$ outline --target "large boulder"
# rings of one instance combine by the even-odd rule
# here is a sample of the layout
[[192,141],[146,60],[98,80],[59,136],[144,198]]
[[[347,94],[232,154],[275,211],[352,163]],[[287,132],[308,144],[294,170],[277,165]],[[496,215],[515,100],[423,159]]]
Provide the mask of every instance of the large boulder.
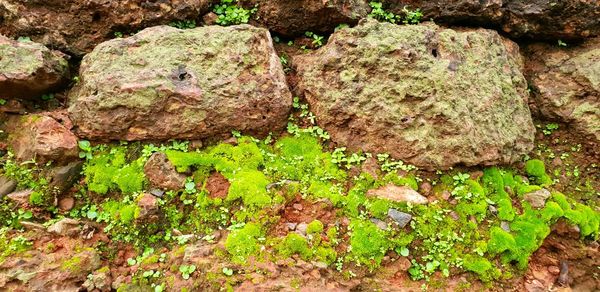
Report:
[[433,19],[437,22],[458,25],[471,25],[497,28],[516,38],[531,38],[546,39],[554,41],[558,39],[579,39],[600,34],[600,1],[572,0],[551,1],[547,0],[422,0],[383,0],[384,5],[391,11],[400,14],[405,6],[413,10],[419,8],[424,14],[423,19]]
[[27,1],[17,0],[1,0],[0,5],[0,34],[16,37],[21,36],[29,36],[34,40],[76,55],[82,55],[90,51],[98,44],[114,36],[116,32],[124,33],[136,31],[145,27],[169,23],[176,20],[195,19],[200,15],[210,10],[211,0],[172,0],[150,1],[128,0],[113,1],[101,0],[31,0]]
[[69,114],[78,135],[92,139],[138,140],[157,139],[193,139],[225,137],[235,130],[258,135],[263,135],[284,127],[292,101],[280,60],[274,50],[268,30],[245,25],[226,27],[210,26],[186,30],[165,26],[149,28],[129,38],[115,39],[101,44],[83,59],[80,70],[81,85],[70,94]]
[[526,74],[533,88],[534,102],[531,107],[543,117],[571,124],[575,128],[596,142],[600,142],[600,38],[595,38],[575,47],[561,47],[544,44],[535,44],[528,46],[526,50],[528,57]]
[[361,18],[366,17],[370,10],[367,0],[260,0],[244,0],[240,1],[247,6],[257,6],[257,21],[266,26],[272,31],[287,36],[292,36],[302,34],[308,31],[320,33],[325,33],[332,32],[338,24],[356,24]]
[[0,98],[36,98],[47,92],[60,88],[68,78],[68,63],[65,59],[63,54],[57,51],[53,51],[40,44],[26,40],[16,41],[0,35]]
[[428,169],[447,168],[456,165],[488,165],[513,162],[533,148],[534,128],[527,103],[527,84],[520,70],[522,63],[517,45],[490,30],[455,30],[441,28],[433,24],[400,26],[368,20],[354,28],[343,29],[333,34],[326,46],[316,52],[295,58],[299,79],[298,89],[307,99],[320,124],[331,134],[332,140],[351,149],[390,154],[394,157]]
[[38,162],[43,163],[52,160],[60,162],[67,162],[78,158],[78,138],[72,133],[62,124],[53,118],[45,115],[32,115],[23,116],[15,116],[11,117],[8,123],[9,141],[9,147],[13,152],[17,160],[22,161],[28,161],[34,159]]

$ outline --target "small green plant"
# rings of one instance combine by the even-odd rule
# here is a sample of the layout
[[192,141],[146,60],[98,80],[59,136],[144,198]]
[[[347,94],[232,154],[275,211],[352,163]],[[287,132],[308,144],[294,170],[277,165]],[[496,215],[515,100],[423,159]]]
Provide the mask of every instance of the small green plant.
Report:
[[263,236],[263,232],[259,224],[249,223],[242,228],[231,231],[226,240],[225,247],[228,252],[232,255],[232,261],[235,263],[244,263],[249,256],[256,254],[259,250],[259,241]]
[[223,274],[227,276],[232,276],[234,272],[233,269],[226,267],[225,266],[222,270]]
[[563,42],[562,40],[558,40],[558,42],[557,42],[559,47],[566,47],[568,46],[567,43]]
[[114,37],[117,38],[123,38],[124,34],[122,32],[116,31],[118,32],[114,32]]
[[196,21],[194,20],[179,20],[169,23],[170,26],[175,27],[181,29],[192,29],[196,27]]
[[398,23],[400,22],[404,24],[417,24],[421,22],[421,18],[423,17],[423,13],[419,9],[411,10],[405,5],[402,10],[404,16],[394,14],[394,13],[386,11],[383,7],[383,4],[379,2],[370,2],[369,5],[371,6],[372,10],[369,16],[374,18],[378,20],[393,23]]
[[405,15],[403,22],[405,24],[416,24],[420,23],[423,16],[422,11],[421,13],[420,9],[412,10],[408,9],[405,5],[402,10]]
[[312,39],[312,43],[316,48],[323,46],[323,43],[324,37],[316,34],[312,32],[308,31],[306,33],[305,31],[305,36],[306,36]]
[[5,105],[7,102],[7,100],[3,99],[0,98],[0,106]]
[[179,268],[179,270],[184,280],[188,280],[192,274],[196,271],[196,266],[192,264],[193,265],[181,265]]
[[559,129],[559,125],[555,123],[548,123],[542,130],[543,134],[547,136],[552,134],[555,130]]
[[78,146],[80,150],[79,154],[79,158],[84,158],[87,160],[93,159],[92,158],[92,151],[93,149],[89,141],[85,140],[82,140],[78,141]]
[[258,9],[255,7],[251,9],[246,9],[237,5],[237,0],[221,0],[220,4],[215,5],[213,11],[218,17],[216,21],[217,24],[225,26],[239,24],[248,23],[250,18]]
[[48,101],[54,99],[54,94],[50,93],[51,94],[45,94],[41,96],[41,99],[45,101]]

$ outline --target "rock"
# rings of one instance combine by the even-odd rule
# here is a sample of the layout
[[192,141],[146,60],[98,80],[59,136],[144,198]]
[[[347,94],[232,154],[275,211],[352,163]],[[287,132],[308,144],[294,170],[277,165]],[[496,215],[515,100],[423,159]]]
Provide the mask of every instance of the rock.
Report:
[[425,20],[434,19],[436,23],[459,25],[494,27],[505,32],[515,38],[527,38],[546,39],[554,42],[558,39],[579,39],[600,34],[600,4],[596,1],[564,0],[559,1],[523,0],[489,0],[483,1],[461,0],[383,0],[384,6],[394,13],[403,14],[402,10],[405,5],[413,10],[419,8],[423,12]]
[[218,172],[213,172],[208,178],[206,184],[206,188],[211,198],[218,198],[225,199],[228,193],[230,185],[229,181],[223,175]]
[[22,225],[25,230],[38,231],[44,231],[46,230],[46,226],[45,228],[44,225],[37,223],[25,221],[20,221],[21,227]]
[[89,275],[86,280],[81,287],[88,289],[85,291],[111,291],[112,278],[110,274],[110,270],[107,266],[96,271]]
[[300,222],[302,223],[297,224],[295,228],[295,232],[301,235],[306,236],[307,228],[308,224],[304,222]]
[[74,207],[75,203],[75,199],[72,197],[65,197],[58,200],[58,208],[62,211],[69,211]]
[[530,83],[534,88],[534,103],[532,107],[542,116],[547,119],[556,120],[569,124],[583,134],[589,137],[597,143],[600,142],[600,38],[591,39],[578,46],[559,47],[555,45],[541,44],[533,44],[526,48],[528,62],[526,64],[526,73]]
[[299,203],[296,203],[292,205],[292,208],[296,210],[301,211],[303,210],[303,205]]
[[397,267],[399,272],[400,271],[405,272],[409,270],[412,265],[410,261],[407,257],[399,257],[394,263],[394,267]]
[[5,176],[0,175],[0,198],[1,198],[15,190],[17,186],[17,182],[16,181]]
[[32,192],[33,194],[33,190],[29,189],[25,189],[27,190],[22,190],[14,192],[11,193],[7,195],[7,198],[13,201],[19,205],[21,206],[25,205],[29,203],[29,197]]
[[395,209],[389,209],[388,212],[388,217],[389,217],[394,220],[398,224],[400,228],[404,228],[411,220],[412,219],[412,215],[399,211]]
[[165,192],[159,189],[152,189],[151,191],[150,189],[150,194],[151,194],[156,197],[161,198],[163,197]]
[[498,214],[498,211],[496,207],[492,205],[489,205],[488,208],[488,210],[491,214],[496,215]]
[[377,189],[372,189],[367,191],[367,196],[371,197],[375,197],[385,199],[396,202],[405,202],[415,204],[427,204],[428,202],[427,198],[418,193],[418,192],[407,186],[397,186],[393,184],[388,184],[388,185],[381,187]]
[[542,208],[546,205],[546,201],[551,195],[551,194],[547,189],[543,188],[542,189],[532,192],[524,194],[523,199],[524,200],[528,202],[532,207],[537,208]]
[[69,218],[63,218],[47,228],[47,232],[56,234],[60,236],[74,236],[79,234],[81,230],[80,222],[77,220]]
[[521,72],[522,61],[516,44],[498,35],[495,31],[483,29],[446,30],[433,24],[401,26],[367,19],[356,27],[336,31],[324,47],[309,54],[298,56],[294,59],[299,78],[298,92],[304,94],[321,125],[329,132],[333,141],[350,149],[378,153],[388,153],[393,157],[429,170],[450,168],[455,165],[489,165],[514,162],[532,149],[535,131],[527,102],[527,83]]
[[[42,45],[31,41],[15,41],[0,35],[0,98],[20,98],[25,99],[34,98],[38,98],[43,94],[60,88],[68,79],[69,70],[68,63],[65,59],[65,55],[57,51],[53,51]],[[2,19],[1,14],[2,3],[0,3],[0,19]]]
[[164,153],[160,152],[156,152],[151,155],[144,167],[144,174],[152,186],[163,189],[170,190],[179,190],[184,187],[186,176],[177,172],[175,168]]
[[509,222],[505,221],[501,221],[500,226],[504,231],[509,232],[511,231],[510,224]]
[[279,34],[286,36],[294,36],[303,34],[307,31],[318,33],[331,33],[340,24],[348,24],[353,25],[357,23],[359,19],[366,17],[370,10],[367,0],[324,1],[302,0],[244,0],[240,2],[249,7],[257,5],[257,21],[271,30]]
[[419,187],[419,190],[424,194],[427,196],[429,196],[431,193],[433,187],[432,187],[431,183],[427,182],[423,182]]
[[274,50],[268,30],[245,25],[225,27],[211,26],[182,30],[166,26],[148,28],[129,38],[115,39],[98,45],[93,52],[84,57],[80,70],[81,81],[79,87],[71,92],[69,114],[78,134],[89,139],[148,140],[223,138],[230,136],[233,129],[247,134],[263,136],[283,128],[286,124],[292,101],[280,60]]
[[550,274],[555,275],[555,276],[560,274],[560,270],[559,267],[555,266],[548,266],[548,268],[547,269]]
[[388,228],[388,226],[386,222],[378,219],[376,218],[371,218],[370,221],[376,225],[376,226],[382,230],[387,230]]
[[372,157],[367,157],[367,159],[362,163],[361,167],[361,171],[362,173],[366,173],[370,175],[376,180],[380,178],[380,167],[376,158]]
[[13,117],[8,121],[9,125],[8,127],[10,135],[9,140],[9,146],[15,155],[15,158],[20,161],[28,161],[34,159],[41,164],[51,160],[62,162],[77,159],[79,151],[78,146],[78,139],[65,127],[53,118],[42,115],[28,115],[21,117]]
[[287,227],[288,231],[294,231],[296,228],[298,224],[293,222],[286,222],[285,225]]
[[567,262],[565,261],[561,261],[560,264],[560,271],[559,276],[557,280],[557,283],[561,286],[568,286],[570,278],[569,277],[569,267]]
[[23,36],[28,36],[35,40],[75,55],[80,56],[90,51],[99,43],[114,37],[116,33],[125,33],[129,31],[137,31],[145,27],[160,24],[167,24],[176,20],[194,19],[210,10],[211,0],[177,0],[143,1],[128,0],[118,1],[87,1],[81,0],[67,1],[35,1],[5,0],[0,2],[0,17],[3,21],[0,27],[0,33],[14,37]]
[[149,193],[143,193],[137,200],[137,205],[139,208],[139,214],[136,219],[139,221],[153,221],[157,219],[159,212],[157,198]]
[[69,163],[66,165],[54,168],[52,171],[51,178],[50,187],[56,189],[59,193],[63,193],[69,189],[79,180],[83,166],[83,161],[75,161]]
[[183,261],[188,263],[192,263],[197,262],[197,260],[201,258],[205,258],[213,254],[215,248],[215,244],[207,244],[204,242],[197,242],[199,243],[192,244],[185,247]]

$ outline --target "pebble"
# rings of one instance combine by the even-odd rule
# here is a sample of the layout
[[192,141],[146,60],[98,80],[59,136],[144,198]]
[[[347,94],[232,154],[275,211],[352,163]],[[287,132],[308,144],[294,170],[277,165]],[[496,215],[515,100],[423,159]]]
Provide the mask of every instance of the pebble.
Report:
[[58,208],[63,211],[69,211],[74,207],[75,203],[75,199],[72,197],[63,197],[65,198],[61,198],[58,202]]
[[370,221],[376,225],[378,227],[383,230],[387,230],[388,226],[386,222],[383,221],[376,218],[371,218]]
[[303,222],[296,225],[295,232],[301,235],[306,236],[307,225],[308,225],[307,223]]
[[400,228],[404,228],[411,220],[412,219],[412,215],[399,211],[395,209],[389,209],[388,212],[388,216],[392,219],[398,224]]
[[560,270],[559,267],[555,266],[548,266],[548,272],[552,274],[553,275],[558,275],[560,274]]

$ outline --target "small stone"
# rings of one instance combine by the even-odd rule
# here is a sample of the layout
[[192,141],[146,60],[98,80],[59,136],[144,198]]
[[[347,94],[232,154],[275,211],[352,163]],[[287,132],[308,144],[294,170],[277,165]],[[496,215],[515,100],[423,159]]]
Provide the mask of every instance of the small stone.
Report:
[[210,12],[208,13],[202,17],[202,20],[205,25],[214,25],[218,19],[219,18],[217,14],[213,12]]
[[80,177],[83,166],[83,161],[75,161],[63,166],[53,169],[52,174],[52,179],[50,185],[53,189],[58,189],[59,193],[63,193],[74,185]]
[[423,182],[420,186],[419,189],[425,196],[429,196],[430,195],[432,190],[432,186],[431,183],[427,182]]
[[62,236],[74,236],[80,233],[81,228],[80,227],[80,222],[77,220],[69,218],[63,218],[47,228],[48,233],[53,233]]
[[509,232],[511,231],[509,223],[505,221],[502,221],[500,225],[500,226],[504,231]]
[[568,286],[569,282],[569,274],[568,276],[569,270],[568,263],[565,261],[561,261],[560,266],[560,271],[559,276],[557,280],[558,284],[562,286]]
[[27,230],[31,230],[44,231],[47,229],[42,224],[26,221],[21,221],[20,224]]
[[12,192],[16,189],[17,185],[17,182],[5,176],[0,176],[0,198]]
[[381,198],[390,200],[396,202],[405,202],[414,204],[418,205],[427,204],[428,202],[427,198],[423,196],[411,188],[406,186],[397,186],[393,184],[388,184],[388,185],[375,189],[370,190],[367,192],[367,196]]
[[328,265],[326,264],[328,263],[322,262],[318,261],[320,262],[312,262],[313,266],[314,266],[319,269],[327,269]]
[[138,199],[137,204],[140,209],[137,219],[139,221],[147,220],[150,221],[157,219],[158,210],[158,206],[156,197],[148,193],[145,193]]
[[399,267],[398,268],[400,272],[401,271],[405,272],[409,270],[412,265],[410,261],[407,257],[401,257],[396,261],[395,266]]
[[298,203],[295,204],[294,203],[292,207],[296,210],[300,211],[303,210],[303,205]]
[[295,230],[298,224],[293,222],[289,222],[285,223],[286,226],[289,231],[291,231]]
[[498,211],[496,207],[492,205],[489,205],[488,208],[489,212],[494,215],[497,215],[498,213]]
[[164,153],[160,152],[156,152],[150,156],[144,167],[144,172],[151,185],[157,188],[169,190],[178,190],[184,187],[186,176],[177,172],[175,168]]
[[529,202],[532,207],[537,208],[542,208],[546,205],[546,201],[551,195],[551,194],[547,189],[543,188],[541,189],[533,192],[527,193],[523,196],[523,199],[528,202]]
[[295,229],[295,232],[301,235],[306,236],[306,233],[308,224],[304,222],[302,222],[297,225]]
[[13,201],[22,206],[28,204],[29,202],[29,197],[32,192],[33,194],[33,190],[29,189],[25,189],[27,190],[24,190],[13,192],[7,195],[8,198]]
[[555,266],[548,266],[548,272],[552,274],[553,275],[558,275],[560,274],[560,270],[559,267]]
[[159,189],[152,189],[151,191],[150,189],[150,194],[156,197],[161,198],[162,198],[165,192]]
[[208,244],[202,241],[195,244],[188,245],[185,249],[183,258],[184,262],[190,262],[188,263],[196,262],[197,259],[205,257],[212,255],[216,245]]
[[61,198],[58,202],[58,208],[62,211],[69,211],[73,208],[75,203],[75,199],[72,197],[63,197],[65,198]]
[[388,216],[392,219],[398,224],[400,228],[404,228],[411,220],[412,219],[412,215],[399,211],[395,209],[389,209],[388,212]]
[[378,227],[383,230],[387,230],[388,228],[388,227],[387,223],[383,221],[376,218],[371,218],[370,221],[376,225]]

